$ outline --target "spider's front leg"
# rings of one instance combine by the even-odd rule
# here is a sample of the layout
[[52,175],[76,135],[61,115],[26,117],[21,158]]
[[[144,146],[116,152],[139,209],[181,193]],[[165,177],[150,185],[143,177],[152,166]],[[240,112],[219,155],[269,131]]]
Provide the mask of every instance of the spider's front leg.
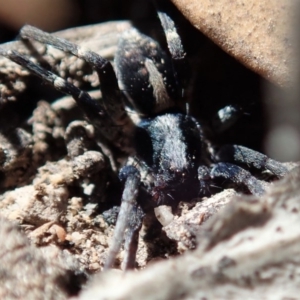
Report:
[[140,184],[140,175],[138,170],[132,166],[125,166],[120,172],[119,176],[121,181],[125,181],[124,190],[122,196],[122,201],[116,224],[112,241],[108,252],[108,256],[105,264],[104,269],[108,269],[112,267],[115,261],[115,259],[121,247],[125,234],[125,256],[122,265],[123,270],[131,268],[134,268],[137,246],[138,233],[142,225],[143,214],[142,210],[137,202],[138,193]]
[[198,172],[198,176],[202,189],[207,188],[212,180],[220,180],[232,183],[232,184],[246,188],[251,193],[258,196],[262,195],[265,191],[266,184],[262,181],[256,178],[248,171],[239,166],[240,165],[263,172],[267,171],[278,178],[283,177],[289,170],[281,163],[275,160],[269,158],[265,155],[261,153],[245,147],[237,145],[224,145],[213,158],[218,162],[210,169],[204,166],[199,167]]
[[220,162],[227,162],[236,164],[240,165],[244,165],[261,171],[267,171],[274,175],[278,178],[282,178],[283,176],[287,174],[288,170],[282,163],[272,159],[265,155],[261,153],[240,145],[225,145],[217,152],[215,159]]
[[238,187],[242,187],[247,189],[250,193],[254,195],[261,196],[265,191],[265,186],[263,182],[257,179],[248,171],[240,167],[233,164],[227,163],[218,163],[211,169],[205,166],[200,166],[198,169],[198,177],[200,184],[200,188],[202,192],[206,192],[212,184],[213,181],[220,180],[224,183],[225,182],[230,183]]

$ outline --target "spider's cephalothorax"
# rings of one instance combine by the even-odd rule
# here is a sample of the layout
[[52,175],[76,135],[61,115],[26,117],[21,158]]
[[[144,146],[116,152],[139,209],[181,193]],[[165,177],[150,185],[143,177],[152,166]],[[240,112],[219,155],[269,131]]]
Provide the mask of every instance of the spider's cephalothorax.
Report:
[[[0,54],[5,56],[26,68],[61,92],[71,95],[94,126],[101,144],[107,145],[119,150],[129,156],[128,163],[120,170],[120,178],[124,183],[124,188],[121,206],[106,266],[111,267],[126,232],[125,247],[127,254],[124,260],[124,268],[132,267],[134,263],[133,242],[140,228],[143,214],[143,206],[138,196],[141,191],[156,205],[173,202],[183,199],[187,200],[210,191],[210,187],[214,181],[229,182],[234,185],[257,195],[264,193],[264,183],[254,177],[242,167],[255,168],[261,171],[268,171],[278,177],[282,176],[288,171],[282,164],[270,159],[262,154],[247,148],[235,145],[226,145],[216,152],[205,140],[200,123],[194,118],[178,109],[177,104],[182,100],[183,90],[182,83],[187,81],[182,79],[178,67],[184,65],[185,55],[180,38],[177,32],[174,23],[165,12],[157,11],[165,34],[169,49],[169,54],[163,51],[157,42],[134,29],[124,33],[120,40],[115,59],[115,72],[110,62],[94,52],[85,50],[74,44],[30,26],[24,26],[20,33],[21,39],[32,39],[72,54],[84,60],[92,66],[99,76],[102,94],[101,102],[96,101],[87,93],[49,71],[42,68],[17,52],[0,49]],[[139,121],[134,121],[129,116],[128,111],[137,113]],[[227,116],[223,118],[225,124],[232,109],[228,109]]]
[[198,122],[192,117],[179,113],[171,113],[169,112],[143,121],[139,124],[135,134],[136,142],[136,153],[138,158],[142,159],[150,169],[153,176],[153,190],[154,199],[158,203],[165,203],[173,199],[184,199],[181,197],[195,196],[198,192],[198,171],[197,171],[202,158],[202,139],[201,128]]

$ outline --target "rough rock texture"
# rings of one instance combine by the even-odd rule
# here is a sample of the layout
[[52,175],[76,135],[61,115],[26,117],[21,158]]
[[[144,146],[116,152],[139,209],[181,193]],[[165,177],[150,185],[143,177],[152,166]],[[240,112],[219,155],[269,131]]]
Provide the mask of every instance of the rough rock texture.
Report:
[[228,0],[214,1],[207,0],[202,1],[194,0],[171,0],[193,25],[200,30],[227,52],[244,64],[256,72],[268,79],[282,86],[289,86],[292,81],[290,69],[293,63],[291,35],[291,19],[293,19],[293,1],[287,1],[283,2],[278,0],[264,1],[251,0],[233,1]]
[[272,187],[262,198],[249,197],[237,198],[209,220],[198,232],[199,247],[195,251],[187,253],[179,258],[157,263],[139,272],[128,272],[124,274],[113,271],[97,275],[81,294],[80,299],[171,299],[298,299],[300,286],[299,273],[300,261],[299,257],[300,253],[300,171],[298,167],[292,173]]
[[0,278],[1,282],[0,291],[0,295],[1,299],[66,299],[68,294],[77,292],[81,284],[85,281],[85,276],[83,272],[80,276],[80,268],[77,261],[66,252],[63,252],[56,247],[52,246],[42,251],[31,245],[29,241],[16,225],[0,217],[0,234],[1,238],[0,257]]

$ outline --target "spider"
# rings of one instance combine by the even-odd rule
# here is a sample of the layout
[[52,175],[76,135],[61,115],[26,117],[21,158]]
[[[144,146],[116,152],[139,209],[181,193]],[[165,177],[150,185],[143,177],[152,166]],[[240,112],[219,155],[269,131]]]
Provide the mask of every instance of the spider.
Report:
[[[129,158],[120,171],[119,176],[124,185],[121,205],[105,268],[110,268],[113,264],[125,235],[125,255],[123,269],[133,268],[135,260],[136,239],[142,224],[142,220],[148,206],[152,207],[162,204],[176,203],[181,199],[188,199],[196,196],[209,194],[211,186],[216,182],[231,182],[236,188],[241,187],[254,195],[263,195],[266,186],[246,169],[254,168],[261,172],[268,171],[278,178],[287,174],[287,168],[281,163],[271,159],[263,154],[239,145],[226,145],[217,150],[206,139],[202,124],[189,114],[180,110],[177,105],[183,100],[185,80],[179,71],[185,68],[185,53],[174,23],[167,13],[158,9],[158,16],[165,34],[169,50],[165,53],[156,41],[134,29],[124,33],[120,39],[114,62],[115,70],[110,62],[99,55],[65,40],[28,25],[23,27],[19,33],[23,40],[34,40],[54,47],[84,60],[94,68],[100,78],[102,101],[95,101],[89,94],[51,72],[41,67],[15,51],[0,50],[0,54],[21,65],[61,92],[72,96],[95,128],[101,144],[126,154]],[[231,105],[219,112],[219,125],[226,127],[236,111]],[[138,120],[130,118],[131,112],[136,112]]]

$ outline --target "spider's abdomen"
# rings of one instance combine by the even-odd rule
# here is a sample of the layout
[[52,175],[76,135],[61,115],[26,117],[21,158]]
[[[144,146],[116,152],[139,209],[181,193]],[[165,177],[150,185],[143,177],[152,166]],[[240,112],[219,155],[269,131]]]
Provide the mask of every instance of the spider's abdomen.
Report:
[[148,164],[159,181],[163,181],[169,184],[183,183],[191,179],[194,180],[197,176],[197,168],[201,159],[201,154],[202,145],[200,124],[194,118],[180,113],[166,113],[140,123],[136,133],[136,143],[137,155]]
[[171,60],[161,48],[158,43],[149,37],[142,34],[135,29],[133,29],[123,34],[119,42],[118,49],[115,58],[115,66],[120,87],[124,92],[130,104],[139,112],[146,115],[157,113],[173,106],[174,102],[179,96],[179,89],[173,68]]

